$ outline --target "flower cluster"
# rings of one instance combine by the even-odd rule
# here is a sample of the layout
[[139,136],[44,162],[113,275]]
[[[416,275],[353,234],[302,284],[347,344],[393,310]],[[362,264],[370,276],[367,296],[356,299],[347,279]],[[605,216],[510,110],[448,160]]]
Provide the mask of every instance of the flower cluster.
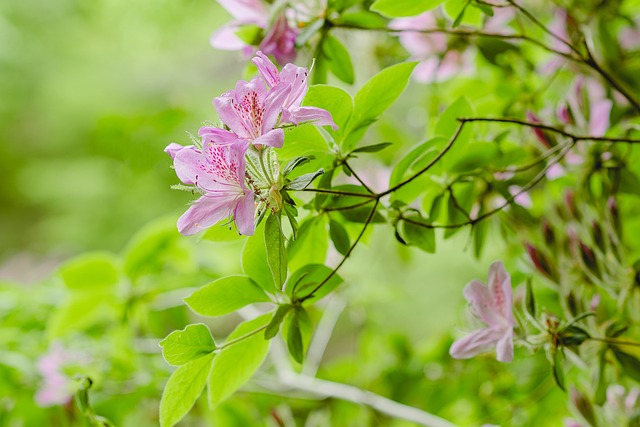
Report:
[[[238,81],[234,89],[226,92],[212,100],[224,127],[203,126],[197,134],[202,139],[194,145],[184,147],[173,142],[164,150],[172,157],[177,176],[185,184],[193,187],[202,194],[178,220],[179,232],[186,235],[194,234],[232,216],[239,233],[252,236],[255,227],[254,220],[257,200],[273,210],[279,209],[272,199],[282,187],[277,159],[271,149],[283,147],[284,140],[283,125],[295,125],[308,122],[336,127],[329,112],[319,108],[301,105],[307,91],[308,69],[289,63],[280,71],[263,52],[258,52],[253,60],[261,75],[249,81]],[[257,158],[268,161],[253,161]]]
[[[294,60],[296,56],[295,43],[298,30],[289,23],[284,11],[280,11],[270,20],[270,15],[260,0],[217,0],[236,20],[222,27],[211,36],[210,42],[213,47],[225,50],[243,50],[248,57],[253,53],[253,44],[259,45],[259,49],[267,55],[273,55],[278,63],[283,64]],[[246,33],[248,28],[250,34],[241,37],[242,32]],[[251,33],[251,29],[256,30]]]

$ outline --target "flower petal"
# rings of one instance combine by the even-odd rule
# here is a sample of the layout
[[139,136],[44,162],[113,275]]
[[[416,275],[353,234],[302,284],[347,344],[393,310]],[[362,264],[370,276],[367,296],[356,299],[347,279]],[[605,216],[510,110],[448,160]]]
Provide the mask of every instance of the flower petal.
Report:
[[228,145],[233,143],[240,138],[234,133],[223,129],[207,126],[205,126],[200,128],[198,132],[198,136],[202,137],[203,141],[203,146],[209,143],[219,144],[224,145]]
[[245,196],[237,203],[234,213],[234,220],[239,231],[243,235],[249,236],[254,234],[255,225],[254,221],[255,211],[254,193],[249,190],[245,190]]
[[192,146],[187,146],[175,153],[174,158],[174,168],[179,179],[186,185],[192,185],[196,183],[201,175],[205,175],[200,167],[200,163],[203,155]]
[[336,131],[338,127],[334,122],[330,113],[326,110],[315,107],[301,107],[291,111],[283,111],[283,122],[296,124],[307,122],[312,122],[317,125],[322,126],[329,125]]
[[280,80],[279,73],[277,68],[269,58],[260,51],[256,51],[256,57],[252,58],[252,62],[256,65],[261,76],[264,79],[268,86],[272,88],[278,84]]
[[211,35],[209,41],[212,47],[223,50],[239,50],[243,48],[248,44],[239,38],[236,33],[240,27],[240,22],[233,22],[220,28]]
[[514,354],[513,337],[513,329],[508,329],[502,337],[498,341],[496,346],[496,350],[497,360],[501,362],[509,362],[513,361]]
[[609,118],[613,103],[611,100],[603,99],[592,103],[590,107],[590,115],[589,128],[591,136],[599,137],[603,136],[609,128],[610,121]]
[[165,148],[164,152],[170,155],[171,158],[174,159],[177,152],[184,148],[182,145],[175,143],[171,143]]
[[465,337],[455,341],[450,348],[450,354],[453,358],[460,359],[465,359],[473,357],[482,352],[484,352],[490,349],[500,337],[498,333],[494,330],[487,328],[473,332]]
[[478,280],[473,280],[464,288],[463,293],[466,299],[471,306],[473,314],[486,323],[492,326],[496,321],[496,316],[494,308],[494,304],[491,293],[488,287]]
[[269,15],[263,6],[261,0],[217,0],[234,18],[244,20],[251,20],[257,23],[262,23],[266,26]]
[[510,275],[506,271],[502,262],[500,261],[496,261],[490,266],[488,280],[488,286],[491,292],[494,308],[503,319],[507,321],[509,325],[513,325],[512,304],[512,292]]
[[276,148],[282,148],[284,141],[284,133],[283,129],[273,129],[265,134],[253,140],[253,144],[257,146],[261,145],[265,145]]
[[201,197],[179,218],[177,224],[179,232],[184,235],[191,235],[203,230],[215,224],[219,221],[229,216],[232,210],[236,196],[210,196],[206,195]]

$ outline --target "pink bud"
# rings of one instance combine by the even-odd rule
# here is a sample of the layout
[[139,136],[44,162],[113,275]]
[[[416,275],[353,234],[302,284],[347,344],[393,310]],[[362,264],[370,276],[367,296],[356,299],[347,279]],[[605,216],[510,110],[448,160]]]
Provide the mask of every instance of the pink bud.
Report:
[[[553,146],[547,134],[540,128],[532,127],[533,132],[536,137],[545,147],[550,148]],[[542,123],[537,116],[533,112],[527,111],[526,115],[528,120],[532,123],[539,124]]]

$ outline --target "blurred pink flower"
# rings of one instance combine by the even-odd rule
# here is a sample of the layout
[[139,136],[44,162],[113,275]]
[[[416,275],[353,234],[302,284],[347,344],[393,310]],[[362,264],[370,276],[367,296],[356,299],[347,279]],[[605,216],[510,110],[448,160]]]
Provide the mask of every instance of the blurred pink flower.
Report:
[[70,352],[59,343],[54,343],[46,354],[39,358],[37,365],[38,370],[43,378],[42,384],[35,397],[37,404],[42,407],[67,404],[71,399],[73,395],[73,388],[71,380],[63,371],[65,365],[75,360],[74,354]]
[[389,25],[390,29],[399,31],[400,44],[411,54],[411,58],[420,62],[414,70],[413,76],[416,81],[423,82],[429,82],[445,80],[459,74],[469,74],[472,70],[471,58],[468,51],[449,50],[447,37],[445,34],[436,32],[427,34],[418,32],[424,30],[437,29],[436,21],[432,12],[427,12],[414,17],[393,19]]
[[502,362],[509,362],[513,360],[513,329],[515,324],[512,312],[512,293],[510,276],[505,270],[502,262],[498,261],[489,266],[488,287],[478,280],[474,280],[467,285],[464,290],[464,295],[471,307],[472,314],[488,326],[473,332],[465,337],[454,342],[450,349],[450,356],[460,359],[469,358],[487,350],[496,345],[497,359]]
[[270,15],[260,0],[217,0],[235,19],[212,34],[210,41],[211,45],[216,48],[226,50],[243,50],[245,56],[250,56],[255,48],[238,37],[237,33],[243,26],[255,26],[266,32],[258,47],[268,55],[273,55],[279,63],[283,64],[294,60],[296,55],[295,42],[298,30],[289,24],[284,11],[275,15],[273,21],[269,22]]
[[333,121],[330,113],[326,110],[315,107],[301,106],[303,100],[307,92],[308,74],[308,70],[303,67],[299,67],[293,64],[286,64],[280,73],[276,67],[265,54],[258,50],[253,61],[257,67],[260,74],[272,92],[283,93],[287,93],[280,105],[282,110],[281,123],[290,123],[296,125],[302,122],[312,122],[319,126],[329,125],[336,129],[338,128]]
[[[568,22],[572,19],[564,9],[557,9],[554,14],[554,16],[548,28],[556,37],[550,36],[550,43],[552,48],[561,53],[568,54],[572,53],[570,47],[562,41],[570,42],[570,38],[568,32]],[[566,63],[566,59],[556,55],[549,61],[543,64],[540,68],[540,73],[547,75],[555,73],[558,69]]]
[[202,151],[193,146],[184,147],[175,153],[173,157],[176,173],[182,182],[189,185],[194,185],[204,193],[179,219],[177,225],[180,233],[186,235],[194,234],[213,225],[223,219],[232,216],[240,233],[246,235],[252,235],[254,231],[254,214],[255,210],[254,193],[245,186],[245,162],[244,155],[248,146],[246,141],[238,139],[231,143],[219,142],[208,133],[207,137],[203,137]]

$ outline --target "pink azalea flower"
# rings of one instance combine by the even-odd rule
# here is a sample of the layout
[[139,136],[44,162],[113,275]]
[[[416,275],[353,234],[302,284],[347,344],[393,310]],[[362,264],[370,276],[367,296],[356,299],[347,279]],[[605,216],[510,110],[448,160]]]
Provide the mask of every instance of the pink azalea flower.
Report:
[[291,26],[284,12],[277,14],[269,26],[269,13],[264,7],[260,0],[217,0],[236,20],[222,27],[211,36],[210,42],[213,47],[225,50],[243,50],[245,55],[250,56],[254,48],[238,37],[237,32],[241,27],[251,25],[256,26],[266,31],[266,34],[258,47],[267,54],[273,55],[280,64],[294,60],[296,55],[295,42],[298,31],[295,27]]
[[55,343],[47,354],[43,355],[37,362],[37,368],[43,378],[42,384],[35,397],[37,404],[42,407],[68,404],[73,396],[73,389],[71,380],[62,370],[65,365],[74,360],[73,355],[66,350],[61,344]]
[[414,70],[413,77],[418,82],[429,82],[445,80],[459,74],[467,74],[472,70],[472,66],[468,51],[464,52],[449,49],[446,35],[441,33],[432,33],[428,34],[417,32],[419,31],[437,28],[435,17],[430,11],[414,17],[393,19],[389,25],[390,29],[401,31],[399,35],[400,42],[406,50],[410,53],[413,60],[421,61]]
[[330,113],[326,110],[315,107],[306,106],[302,108],[301,104],[307,92],[308,74],[307,68],[297,66],[293,64],[286,64],[280,73],[277,68],[263,52],[258,51],[253,61],[263,79],[273,92],[287,93],[282,103],[282,123],[290,123],[296,125],[303,122],[313,122],[319,126],[329,125],[336,129],[338,128],[333,121]]
[[284,129],[274,129],[278,121],[283,105],[289,94],[290,88],[282,88],[282,90],[268,90],[263,80],[255,78],[250,81],[238,81],[234,90],[230,90],[213,100],[214,105],[222,122],[241,138],[258,146],[266,145],[278,148],[282,147],[284,140]]
[[510,276],[505,270],[501,261],[493,263],[490,267],[487,286],[478,280],[474,280],[465,287],[464,294],[471,307],[472,314],[486,324],[485,328],[475,331],[465,337],[454,342],[450,349],[450,355],[455,358],[460,359],[470,358],[489,349],[495,345],[497,353],[497,359],[502,362],[509,362],[513,360],[513,330],[515,323],[512,312],[512,293]]
[[[188,185],[195,185],[203,194],[179,219],[177,224],[179,232],[184,235],[191,235],[211,226],[223,219],[232,216],[240,233],[246,235],[252,235],[254,231],[254,217],[255,207],[253,191],[245,187],[245,161],[244,156],[248,146],[247,142],[237,138],[231,143],[223,139],[231,137],[222,130],[206,127],[201,129],[200,133],[203,138],[203,146],[201,150],[193,146],[184,147],[176,152],[173,156],[176,173],[182,182]],[[219,142],[213,135],[217,133],[224,135]]]

